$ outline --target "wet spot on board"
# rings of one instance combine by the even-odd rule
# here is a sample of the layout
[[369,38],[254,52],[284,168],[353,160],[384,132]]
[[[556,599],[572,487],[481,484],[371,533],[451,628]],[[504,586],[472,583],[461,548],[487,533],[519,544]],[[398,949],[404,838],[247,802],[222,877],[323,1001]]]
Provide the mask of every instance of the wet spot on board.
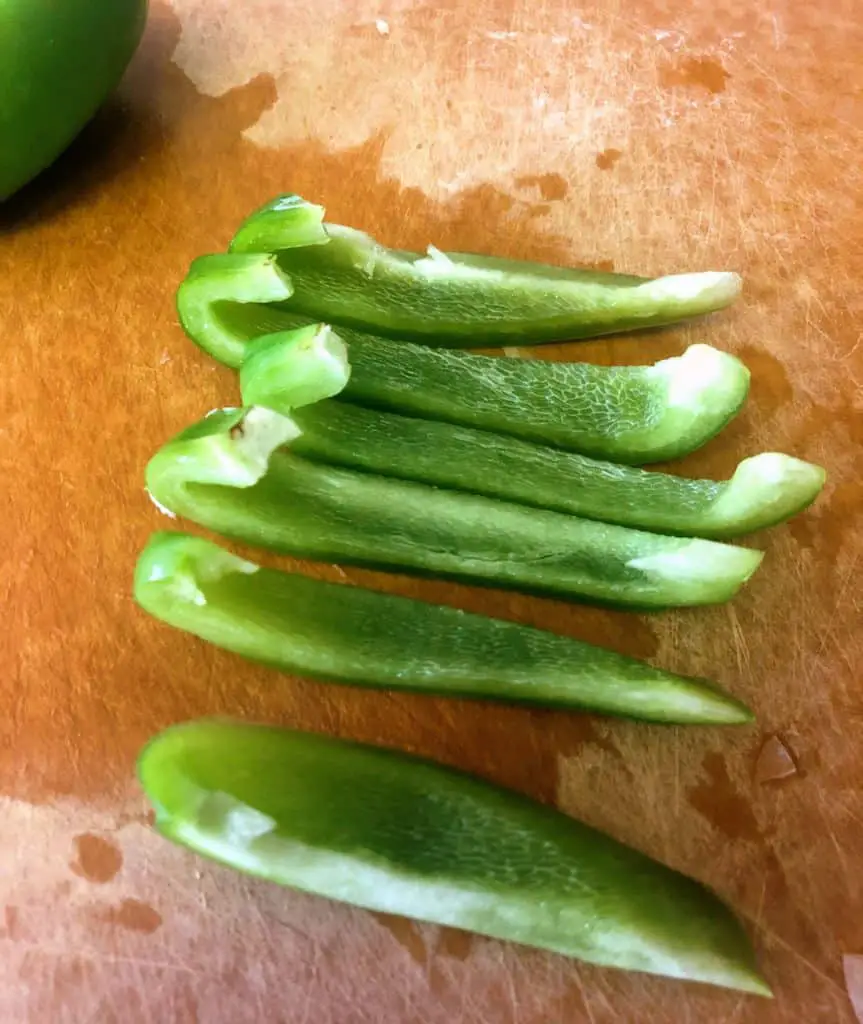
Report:
[[[329,220],[355,225],[396,246],[422,251],[430,241],[442,249],[465,250],[560,264],[572,263],[572,239],[549,229],[530,209],[567,188],[561,176],[543,175],[531,194],[514,196],[488,182],[455,191],[439,201],[385,173],[386,131],[350,148],[334,151],[326,141],[309,140],[275,150],[258,147],[242,134],[275,99],[275,80],[265,75],[218,98],[202,95],[171,59],[180,35],[180,23],[168,4],[155,5],[145,41],[117,96],[118,116],[106,152],[90,155],[85,145],[68,156],[61,182],[15,197],[7,213],[17,226],[42,224],[62,206],[65,232],[75,239],[76,257],[69,288],[88,291],[90,270],[101,258],[105,242],[96,224],[119,222],[134,204],[150,255],[146,276],[137,280],[142,321],[129,324],[129,332],[177,330],[172,294],[193,256],[222,248],[239,220],[268,197],[290,189],[325,204]],[[371,718],[369,694],[340,693],[338,713],[307,690],[273,689],[262,671],[248,669],[231,693],[214,686],[189,686],[189,679],[206,678],[224,663],[220,653],[203,649],[185,659],[170,659],[147,628],[133,629],[121,646],[95,619],[68,652],[64,671],[76,679],[101,678],[107,690],[42,683],[53,670],[48,656],[37,651],[23,678],[32,683],[24,721],[15,725],[20,742],[15,756],[33,767],[26,773],[4,772],[15,797],[49,803],[57,793],[84,798],[102,793],[127,776],[130,758],[164,721],[236,712],[289,718],[308,728],[331,728],[331,720],[364,722]],[[161,369],[175,380],[173,416],[184,417],[184,376],[196,369],[200,407],[222,405],[232,394],[227,376],[202,383],[195,346],[178,343],[175,357]],[[106,882],[121,869],[120,851],[98,837],[81,839],[72,870],[92,882]],[[137,538],[122,530],[111,541],[102,586],[121,592]],[[547,775],[537,783],[533,738],[525,742],[524,760],[507,770],[507,777],[551,795],[555,784],[554,757],[546,755]],[[73,710],[88,725],[79,738],[74,776],[70,782],[68,752],[48,726]],[[67,558],[64,536],[47,532],[42,566],[27,586],[48,594],[56,584],[47,568]],[[60,603],[45,606],[44,631],[61,635],[78,626],[72,609]],[[488,707],[464,706],[459,724],[466,745],[487,729]],[[415,735],[419,707],[404,697],[397,719],[386,719],[390,736]],[[201,216],[201,183],[212,183],[213,167],[230,187],[206,187],[207,216]],[[447,752],[439,734],[429,732],[428,755]],[[148,226],[161,220],[171,210],[171,232],[154,234]],[[110,344],[94,326],[90,353]],[[163,347],[130,358],[150,366]],[[25,481],[22,502],[38,493],[35,479]],[[153,116],[153,81],[159,82],[159,117]],[[133,380],[130,396],[143,403],[147,395]],[[29,233],[10,233],[25,254]],[[168,679],[153,699],[153,684],[166,672]],[[520,714],[507,712],[514,733]],[[12,258],[12,266],[25,267],[24,255]],[[0,700],[6,695],[6,681],[0,678]],[[390,709],[377,694],[374,707]],[[543,619],[546,628],[554,628],[558,619]],[[12,727],[7,721],[0,745]]]
[[817,548],[821,539],[822,529],[814,519],[805,515],[796,515],[784,525],[794,540],[801,549],[807,550]]
[[120,849],[111,841],[90,832],[75,837],[76,857],[69,866],[73,872],[88,881],[98,884],[105,884],[114,878],[122,868],[123,858]]
[[[816,499],[817,516],[803,513],[791,519],[785,526],[800,547],[817,552],[818,557],[813,570],[824,579],[825,592],[833,592],[836,563],[849,535],[853,536],[859,525],[863,508],[863,484],[859,479],[844,480],[833,487],[828,499],[822,498]],[[848,422],[838,418],[837,422]]]
[[0,937],[15,941],[22,939],[22,931],[20,921],[20,913],[18,907],[10,904],[5,906],[4,910],[2,923],[0,923]]
[[659,69],[659,84],[665,88],[689,87],[702,88],[714,95],[723,92],[730,76],[719,61],[710,57],[690,57]]
[[516,179],[516,185],[520,188],[537,188],[544,201],[556,201],[563,200],[568,194],[569,188],[567,182],[559,173],[550,172],[539,175],[532,175],[522,176]]
[[156,931],[161,925],[163,920],[161,915],[150,905],[134,898],[126,898],[118,906],[105,909],[98,914],[99,919],[109,924],[144,934],[150,934]]
[[465,961],[469,956],[472,949],[474,936],[469,932],[460,929],[449,927],[441,927],[435,948],[435,954],[445,956],[458,961]]
[[750,403],[757,414],[767,418],[794,398],[794,389],[784,363],[770,353],[752,346],[743,346],[736,351],[736,355],[744,362],[751,374]]
[[155,822],[155,811],[151,808],[147,808],[140,811],[130,813],[128,812],[118,814],[116,818],[116,828],[121,829],[131,825],[141,825],[147,827],[152,827]]
[[387,930],[401,947],[408,953],[412,960],[421,966],[425,966],[428,961],[428,951],[424,940],[418,929],[416,923],[407,918],[380,912],[371,912],[377,923]]
[[846,990],[851,1004],[858,1021],[863,1024],[863,955],[847,954],[843,956],[843,972]]
[[612,169],[622,156],[622,151],[614,148],[608,148],[597,154],[595,159],[596,165],[599,169],[604,171]]
[[763,784],[777,782],[798,775],[798,769],[795,761],[788,747],[778,735],[772,735],[767,738],[761,748],[757,757],[754,770],[754,778],[757,783]]
[[552,205],[549,203],[542,202],[544,203],[532,203],[527,206],[527,215],[531,217],[537,217],[544,216],[550,213],[552,209]]
[[724,758],[721,754],[713,752],[706,755],[702,762],[707,778],[690,789],[687,794],[690,805],[709,822],[730,839],[757,840],[762,833],[749,803],[737,790],[728,772]]
[[429,985],[432,992],[439,996],[450,990],[454,982],[454,973],[458,965],[467,961],[474,947],[476,936],[463,930],[450,927],[440,927],[429,972]]

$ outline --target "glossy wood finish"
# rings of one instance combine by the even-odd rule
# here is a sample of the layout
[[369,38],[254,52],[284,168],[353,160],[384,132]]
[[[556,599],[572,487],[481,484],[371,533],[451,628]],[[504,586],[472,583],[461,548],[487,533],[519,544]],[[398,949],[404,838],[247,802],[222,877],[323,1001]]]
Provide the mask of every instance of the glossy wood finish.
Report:
[[[769,8],[736,0],[571,4],[559,0],[383,1],[165,0],[156,3],[143,47],[117,99],[45,178],[0,211],[1,588],[6,623],[0,635],[0,908],[0,1016],[5,1021],[109,1021],[517,1024],[691,1021],[778,1024],[854,1021],[843,980],[843,956],[863,952],[860,700],[861,299],[861,18],[852,0]],[[326,204],[330,215],[406,247],[461,248],[649,273],[729,267],[745,274],[746,294],[735,309],[695,326],[546,352],[601,361],[651,361],[701,339],[739,353],[753,369],[752,399],[737,423],[682,468],[700,475],[727,473],[743,454],[774,448],[823,462],[831,476],[824,498],[806,515],[757,539],[768,550],[763,569],[736,602],[722,608],[640,617],[434,583],[387,580],[351,570],[348,577],[552,628],[719,680],[757,709],[758,727],[728,731],[661,729],[578,716],[357,691],[282,678],[150,622],[130,601],[131,565],[150,530],[168,525],[143,494],[142,467],[155,445],[212,407],[237,401],[236,379],[200,354],[177,327],[172,294],[194,255],[223,248],[238,220],[267,197],[289,189]],[[425,752],[556,804],[710,883],[750,919],[775,1002],[586,967],[552,956],[358,911],[254,883],[199,861],[152,836],[132,769],[140,744],[168,722],[216,712],[291,724]]]

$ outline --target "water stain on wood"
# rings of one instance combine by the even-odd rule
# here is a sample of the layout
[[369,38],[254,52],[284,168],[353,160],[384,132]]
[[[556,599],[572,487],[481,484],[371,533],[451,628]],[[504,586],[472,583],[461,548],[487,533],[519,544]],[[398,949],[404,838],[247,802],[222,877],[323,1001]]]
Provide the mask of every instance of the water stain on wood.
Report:
[[447,957],[462,962],[467,960],[472,950],[474,937],[470,932],[451,927],[440,927],[435,949],[435,954]]
[[377,922],[388,931],[395,940],[409,955],[414,962],[422,966],[427,964],[429,955],[425,942],[415,922],[407,918],[397,915],[374,911],[372,915]]
[[551,202],[565,199],[569,191],[568,182],[558,173],[550,172],[545,174],[521,176],[516,179],[516,186],[523,188],[537,187],[543,200]]
[[4,909],[2,926],[0,924],[0,937],[8,939],[12,941],[20,941],[23,937],[23,933],[20,921],[20,912],[18,907],[9,903]]
[[612,169],[622,156],[622,151],[614,148],[608,148],[597,154],[595,161],[596,165],[599,169],[604,171]]
[[751,381],[748,403],[751,407],[750,411],[764,419],[768,419],[782,407],[794,399],[794,388],[784,363],[772,354],[754,346],[741,346],[735,353],[744,363],[750,371]]
[[813,569],[822,582],[815,588],[830,594],[834,588],[836,562],[849,536],[854,536],[863,518],[863,416],[855,405],[855,398],[843,397],[833,405],[813,404],[795,426],[791,444],[802,447],[820,441],[819,447],[831,451],[835,442],[833,433],[840,423],[844,434],[842,446],[850,455],[844,471],[839,473],[827,462],[829,497],[817,499],[817,515],[799,515],[790,520],[786,527],[800,547],[818,553]]
[[712,94],[718,94],[725,90],[727,80],[731,77],[719,61],[711,57],[690,57],[678,62],[659,68],[659,83],[663,88],[689,87],[702,88]]
[[730,776],[723,755],[712,751],[704,757],[702,763],[707,779],[690,788],[687,794],[690,805],[728,838],[754,841],[760,838],[761,831],[749,802],[737,790]]
[[116,844],[101,836],[90,833],[85,833],[75,837],[76,858],[70,865],[71,871],[90,882],[104,884],[112,880],[119,872],[123,863],[123,856]]
[[102,910],[97,916],[106,923],[123,928],[127,930],[144,934],[153,934],[162,924],[163,920],[161,915],[149,904],[134,898],[126,898],[117,906]]
[[454,980],[454,967],[467,961],[473,951],[477,936],[457,928],[441,927],[434,949],[434,955],[430,962],[429,979],[429,987],[434,994],[440,997],[451,990]]
[[599,259],[601,260],[590,262],[583,262],[579,265],[585,269],[593,270],[603,272],[613,272],[615,267],[614,261],[611,259]]
[[[191,343],[184,344],[176,324],[174,293],[194,256],[224,249],[231,231],[248,212],[288,187],[326,205],[329,220],[354,224],[395,245],[421,250],[428,244],[562,264],[571,261],[571,240],[550,234],[524,203],[490,184],[474,186],[439,202],[383,172],[384,132],[347,151],[333,152],[317,140],[277,151],[257,147],[241,135],[274,101],[277,89],[266,75],[217,99],[201,95],[171,60],[181,29],[169,6],[158,5],[151,16],[147,42],[123,83],[116,117],[96,160],[82,147],[66,157],[62,176],[13,198],[4,211],[11,289],[17,267],[29,277],[38,254],[55,249],[71,255],[63,270],[80,309],[105,300],[92,268],[105,259],[104,224],[124,224],[122,254],[146,249],[149,257],[130,279],[124,294],[129,310],[123,329],[132,346],[117,367],[151,364],[146,339],[176,339],[177,356],[161,369],[160,403],[153,403],[152,382],[123,371],[125,401],[99,409],[101,427],[142,438],[112,456],[110,473],[96,473],[84,488],[69,487],[62,514],[70,524],[90,522],[94,508],[112,507],[117,525],[101,545],[99,576],[74,579],[82,605],[97,610],[83,622],[68,602],[11,601],[11,606],[29,609],[26,630],[13,615],[8,635],[33,637],[19,678],[0,679],[0,701],[15,707],[21,686],[29,693],[20,716],[0,722],[0,777],[8,794],[35,802],[50,801],[59,793],[89,798],[112,788],[150,736],[169,722],[205,715],[247,713],[314,729],[355,718],[380,727],[391,706],[378,694],[339,691],[336,705],[319,686],[272,686],[272,676],[251,667],[241,673],[236,660],[171,636],[132,612],[129,602],[104,596],[128,594],[128,574],[153,519],[141,496],[141,474],[156,435],[208,408],[235,400],[235,385],[227,374],[202,372],[206,363]],[[103,353],[114,348],[116,325],[110,317],[89,319],[74,381],[68,374],[52,396],[38,382],[48,377],[34,364],[26,408],[47,410],[55,435],[80,428],[80,380],[103,371]],[[55,566],[77,564],[77,547],[70,553],[69,531],[53,530],[53,516],[33,525],[40,544],[40,563],[20,585],[30,593],[56,593]],[[93,881],[108,881],[122,864],[119,852],[97,837],[84,839],[74,870]],[[44,473],[23,472],[10,514],[44,507]],[[87,722],[76,738],[75,772],[70,777],[68,752],[51,725],[57,721]],[[47,298],[39,318],[49,324],[68,316],[66,297]],[[405,702],[402,721],[386,719],[386,732],[413,731],[413,706]],[[466,708],[460,731],[470,740],[471,726],[488,715],[485,707]],[[562,196],[566,182],[551,174],[536,185],[547,194]],[[64,645],[62,661],[43,637],[74,635],[80,639]],[[29,533],[9,553],[9,564],[25,564]],[[32,465],[51,462],[46,431],[44,453],[37,444]],[[205,684],[223,673],[234,679],[231,687]],[[160,118],[154,117],[153,82],[158,82]],[[214,167],[231,188],[212,187]],[[421,597],[423,585],[405,583],[403,588]],[[168,210],[171,230],[152,230],[163,223]],[[23,761],[32,767],[26,774],[15,769]],[[141,426],[141,410],[154,410]],[[553,774],[542,787],[553,791]]]

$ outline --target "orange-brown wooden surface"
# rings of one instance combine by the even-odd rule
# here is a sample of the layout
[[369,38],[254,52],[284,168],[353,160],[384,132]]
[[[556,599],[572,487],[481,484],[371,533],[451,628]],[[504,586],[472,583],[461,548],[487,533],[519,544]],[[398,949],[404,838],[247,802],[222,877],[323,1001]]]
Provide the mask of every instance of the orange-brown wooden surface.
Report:
[[[286,1022],[290,1024],[578,1024],[692,1022],[847,1024],[855,1019],[843,982],[843,958],[863,954],[861,610],[861,170],[863,23],[855,0],[804,3],[518,0],[156,0],[143,46],[118,95],[52,172],[0,210],[0,601],[0,1019],[5,1022]],[[752,398],[738,420],[682,470],[723,475],[746,453],[779,449],[824,463],[831,477],[821,502],[802,517],[757,539],[768,551],[761,571],[736,601],[724,607],[642,617],[447,585],[347,576],[595,640],[683,671],[714,676],[757,709],[758,726],[733,730],[661,729],[572,715],[369,692],[303,682],[252,666],[145,618],[129,597],[133,561],[151,529],[171,527],[145,498],[142,470],[154,447],[214,406],[237,401],[236,378],[198,352],[177,326],[173,294],[193,256],[224,248],[240,217],[281,190],[325,203],[330,219],[367,229],[398,246],[468,249],[645,273],[728,268],[745,274],[745,295],[733,310],[686,328],[556,350],[569,358],[650,362],[700,339],[738,353],[753,370]],[[216,712],[306,727],[420,751],[547,800],[711,884],[747,918],[776,1001],[583,966],[558,957],[295,895],[215,868],[153,836],[133,773],[136,751],[154,731],[182,719]]]

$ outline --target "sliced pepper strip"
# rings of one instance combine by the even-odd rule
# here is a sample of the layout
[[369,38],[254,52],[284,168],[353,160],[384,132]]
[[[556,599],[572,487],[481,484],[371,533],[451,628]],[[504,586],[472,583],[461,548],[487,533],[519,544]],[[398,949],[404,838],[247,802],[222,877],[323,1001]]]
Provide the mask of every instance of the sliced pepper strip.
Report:
[[297,196],[283,196],[264,206],[245,221],[230,244],[232,253],[277,252],[280,269],[290,276],[294,291],[282,307],[288,312],[385,335],[452,347],[533,343],[577,339],[661,325],[724,308],[739,296],[741,277],[729,272],[685,273],[653,279],[461,253],[443,253],[430,245],[427,255],[390,249],[360,231],[339,224],[321,224],[329,242],[306,245],[296,225],[305,201]]
[[770,996],[745,933],[732,912],[708,888],[556,810],[453,769],[393,751],[302,732],[220,721],[197,721],[173,727],[152,740],[139,757],[138,775],[155,811],[155,828],[164,836],[214,860],[272,882],[374,910],[398,914],[546,949],[598,964],[702,982]]
[[667,537],[468,494],[311,462],[282,447],[301,433],[295,422],[271,410],[257,407],[214,413],[164,446],[147,466],[147,489],[163,507],[228,536],[283,552],[317,559],[449,576],[477,582],[639,607],[661,607],[717,603],[729,599],[758,567],[761,552],[708,541]]
[[[218,360],[231,366],[239,366],[244,355],[246,343],[259,333],[267,333],[266,326],[273,330],[282,330],[284,322],[276,313],[275,319],[267,320],[269,304],[292,295],[292,283],[279,269],[274,256],[264,253],[226,257],[218,254],[200,257],[193,262],[186,278],[178,290],[176,301],[179,320],[187,334]],[[240,333],[234,312],[238,309],[254,313],[257,319],[249,334]]]
[[733,724],[753,721],[746,706],[704,680],[683,677],[594,646],[545,631],[357,587],[336,584],[264,568],[233,555],[209,541],[179,533],[157,533],[139,557],[135,575],[135,599],[154,617],[241,655],[301,675],[361,685],[471,698],[496,699],[567,708],[582,708],[644,720],[684,724]]
[[736,357],[703,344],[692,345],[681,355],[646,366],[611,366],[501,358],[428,348],[351,335],[340,329],[348,346],[351,374],[342,397],[357,403],[426,418],[462,424],[551,445],[614,462],[636,465],[679,458],[697,449],[719,433],[739,412],[749,392],[750,373]]
[[[528,359],[504,359],[399,342],[340,327],[338,333],[349,348],[351,372],[343,397],[360,404],[492,430],[618,462],[637,464],[676,458],[696,449],[716,434],[738,413],[749,391],[749,372],[739,359],[705,345],[693,345],[682,355],[647,366],[609,367]],[[259,358],[268,345],[282,346],[280,337],[260,341],[261,337],[315,324],[266,303],[264,295],[290,296],[291,282],[275,268],[272,256],[214,255],[197,260],[177,296],[180,320],[191,339],[220,362],[239,369],[253,341]]]
[[826,475],[820,467],[778,453],[764,453],[742,461],[729,481],[690,479],[597,461],[581,455],[467,427],[395,414],[336,401],[317,401],[351,376],[336,334],[328,327],[307,328],[253,343],[241,371],[243,404],[264,406],[291,417],[302,432],[292,441],[292,451],[312,460],[479,494],[621,525],[667,533],[725,539],[781,522],[808,506],[822,489]]

